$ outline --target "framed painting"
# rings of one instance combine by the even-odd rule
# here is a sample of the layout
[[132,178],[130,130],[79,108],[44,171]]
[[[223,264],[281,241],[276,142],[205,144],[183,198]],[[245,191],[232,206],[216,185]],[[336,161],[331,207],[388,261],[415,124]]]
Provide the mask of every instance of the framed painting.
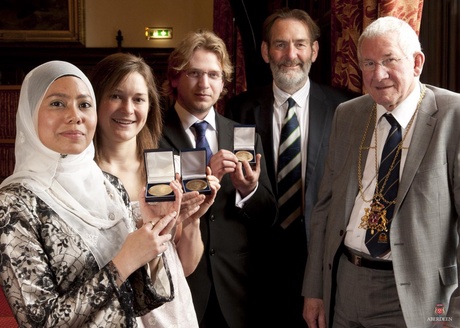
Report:
[[0,3],[0,42],[78,42],[84,44],[84,11],[83,4],[84,0],[2,0]]

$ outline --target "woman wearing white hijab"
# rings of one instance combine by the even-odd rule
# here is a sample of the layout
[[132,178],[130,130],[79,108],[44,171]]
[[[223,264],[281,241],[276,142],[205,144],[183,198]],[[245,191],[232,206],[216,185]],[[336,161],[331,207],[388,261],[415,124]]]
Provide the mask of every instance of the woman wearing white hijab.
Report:
[[57,60],[38,66],[26,76],[21,89],[16,121],[15,172],[0,184],[0,282],[20,327],[64,326],[81,327],[136,327],[136,318],[173,299],[174,292],[166,262],[161,255],[166,249],[165,243],[171,239],[170,232],[175,223],[181,197],[179,187],[172,182],[177,201],[167,208],[169,214],[160,219],[157,213],[161,206],[148,206],[142,201],[141,213],[151,221],[135,231],[126,191],[116,177],[103,173],[93,160],[94,152],[92,141],[97,122],[96,103],[92,87],[86,76],[74,65]]

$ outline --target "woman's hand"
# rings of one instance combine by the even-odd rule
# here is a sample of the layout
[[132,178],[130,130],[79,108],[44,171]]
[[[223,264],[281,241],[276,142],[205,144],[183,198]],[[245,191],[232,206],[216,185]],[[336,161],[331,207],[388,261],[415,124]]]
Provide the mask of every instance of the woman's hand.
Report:
[[216,176],[212,175],[211,167],[207,167],[206,171],[207,177],[211,190],[211,194],[207,195],[206,196],[204,201],[201,205],[199,211],[194,214],[192,218],[199,218],[205,214],[213,203],[214,203],[217,193],[221,186],[220,181]]
[[207,167],[206,172],[211,190],[211,194],[206,196],[202,195],[204,200],[199,207],[199,210],[194,213],[183,221],[182,224],[178,224],[175,240],[177,249],[182,265],[185,276],[187,276],[194,272],[203,254],[204,246],[201,238],[200,223],[200,217],[204,215],[209,209],[209,208],[214,202],[217,192],[220,188],[219,180],[215,176],[211,175],[211,171],[210,167]]
[[143,226],[129,235],[126,239],[120,251],[112,261],[115,265],[121,275],[125,279],[133,272],[163,253],[167,248],[166,242],[172,238],[172,231],[175,226],[181,204],[182,196],[181,185],[177,179],[169,183],[175,195],[175,200],[155,203],[147,203],[144,198],[145,188],[141,191],[139,198],[139,203]]
[[[177,223],[182,223],[184,229],[188,224],[194,221],[199,219],[207,212],[210,207],[214,202],[217,193],[221,186],[218,178],[213,175],[210,167],[208,166],[206,169],[207,179],[209,183],[211,191],[211,194],[207,195],[199,195],[200,203],[196,202],[194,205],[198,204],[198,207],[193,213],[190,211],[187,216],[183,215],[182,214]],[[188,193],[185,193],[184,196],[188,194],[192,194],[196,192],[192,192]]]
[[123,280],[127,279],[133,272],[163,253],[167,248],[167,243],[173,236],[169,233],[175,224],[177,212],[173,211],[156,222],[150,222],[146,223],[139,229],[129,234],[126,239],[121,249],[112,261],[117,268]]
[[178,216],[177,224],[183,223],[200,209],[200,205],[205,201],[205,195],[201,194],[197,191],[193,191],[191,192],[187,192],[183,194],[179,217]]
[[[160,218],[173,212],[179,213],[181,208],[182,196],[183,195],[181,185],[178,179],[171,181],[170,186],[174,192],[175,198],[173,201],[166,201],[147,203],[144,198],[145,188],[141,191],[142,196],[139,197],[139,203],[141,215],[144,224],[151,222],[155,224]],[[171,229],[175,227],[173,226],[168,225]],[[168,234],[171,230],[167,231]]]

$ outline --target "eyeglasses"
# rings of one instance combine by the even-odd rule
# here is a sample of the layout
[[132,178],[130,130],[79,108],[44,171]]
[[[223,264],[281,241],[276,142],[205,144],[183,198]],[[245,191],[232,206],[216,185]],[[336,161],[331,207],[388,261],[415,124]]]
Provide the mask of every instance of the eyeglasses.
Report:
[[377,65],[379,65],[388,69],[392,69],[396,68],[400,60],[407,58],[407,56],[399,58],[390,57],[385,59],[380,62],[372,61],[373,60],[368,60],[361,62],[360,66],[363,71],[373,71],[376,69]]
[[201,70],[195,69],[190,69],[185,71],[185,74],[188,78],[193,79],[200,79],[206,74],[210,80],[214,80],[215,81],[223,79],[223,78],[225,74],[223,72],[217,71],[210,71],[206,72]]

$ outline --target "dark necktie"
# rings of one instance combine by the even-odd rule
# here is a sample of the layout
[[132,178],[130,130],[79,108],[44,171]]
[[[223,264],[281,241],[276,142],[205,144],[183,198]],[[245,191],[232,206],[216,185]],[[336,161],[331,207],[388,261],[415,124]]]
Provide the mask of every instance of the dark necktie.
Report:
[[285,229],[293,222],[302,215],[301,211],[302,207],[302,191],[301,168],[301,141],[299,123],[295,111],[295,102],[292,98],[288,98],[288,110],[283,122],[280,138],[280,142],[278,162],[278,200],[281,226]]
[[212,152],[206,138],[206,132],[208,124],[205,120],[201,122],[197,122],[193,124],[194,129],[195,127],[196,137],[196,148],[205,148],[206,150],[206,164],[209,164],[210,159],[212,155]]
[[[387,229],[389,230],[393,215],[395,205],[394,202],[398,193],[400,165],[401,159],[401,150],[397,151],[402,138],[401,128],[396,119],[390,114],[385,114],[384,116],[391,126],[382,154],[378,175],[378,179],[376,189],[376,194],[381,193],[384,199],[376,199],[386,209]],[[373,257],[377,257],[386,254],[390,249],[389,231],[374,231],[374,234],[369,228],[366,232],[366,245],[370,253]],[[390,169],[391,171],[388,176]]]

